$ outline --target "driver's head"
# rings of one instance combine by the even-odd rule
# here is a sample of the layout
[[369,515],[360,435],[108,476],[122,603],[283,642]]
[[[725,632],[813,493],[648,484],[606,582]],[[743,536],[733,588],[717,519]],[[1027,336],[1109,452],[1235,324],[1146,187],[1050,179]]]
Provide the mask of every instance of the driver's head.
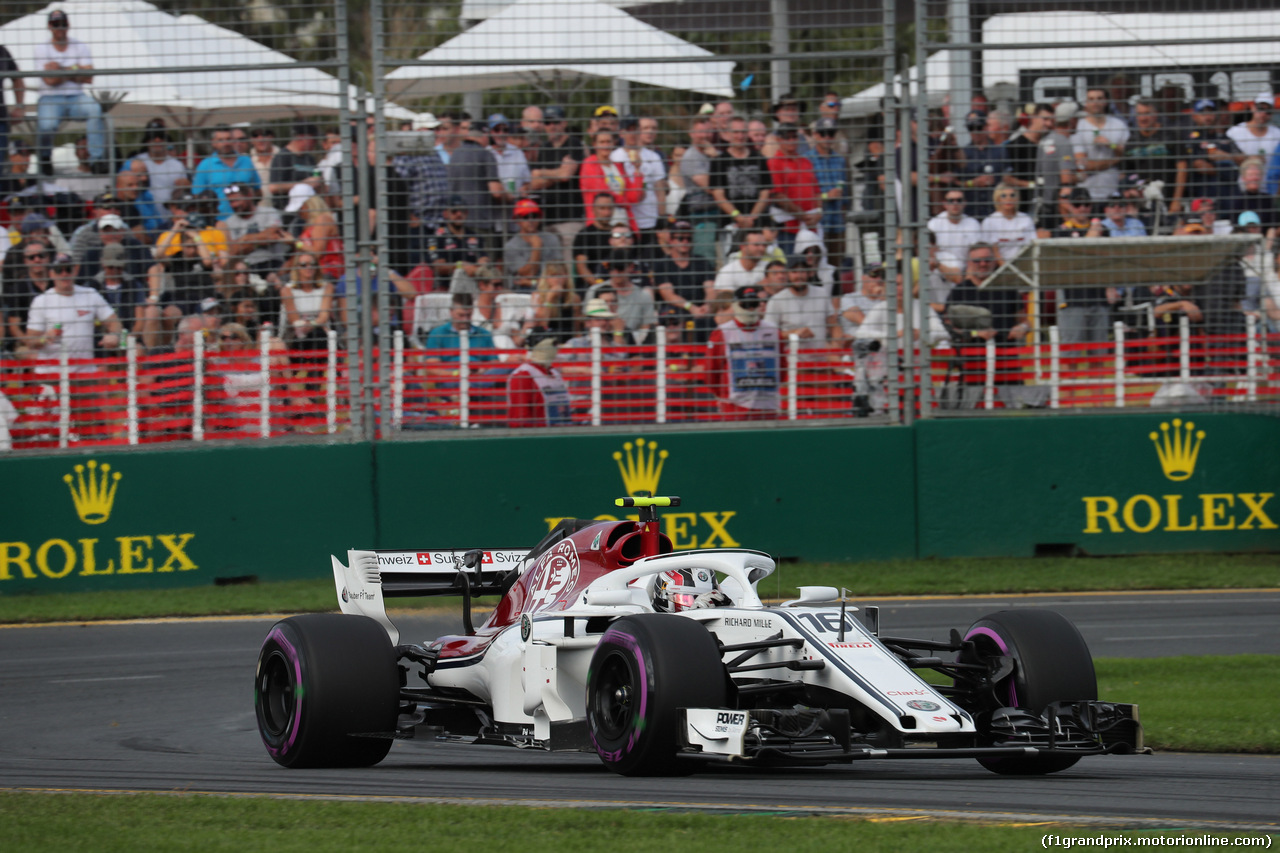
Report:
[[668,571],[658,576],[655,588],[654,610],[661,612],[680,612],[698,607],[697,599],[701,595],[719,590],[713,572],[708,569],[699,568]]

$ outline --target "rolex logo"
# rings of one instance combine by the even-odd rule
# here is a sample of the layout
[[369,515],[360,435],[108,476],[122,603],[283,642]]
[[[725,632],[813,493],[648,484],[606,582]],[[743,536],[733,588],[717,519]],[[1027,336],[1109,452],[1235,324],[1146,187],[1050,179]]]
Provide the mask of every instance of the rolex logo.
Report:
[[623,443],[624,451],[615,451],[612,456],[617,463],[623,480],[626,493],[633,496],[643,492],[656,495],[663,465],[669,454],[666,450],[658,451],[656,443],[639,437],[634,443],[630,442]]
[[1172,420],[1172,429],[1170,423],[1160,423],[1160,433],[1152,431],[1148,436],[1154,444],[1164,473],[1167,478],[1174,481],[1185,481],[1193,475],[1200,447],[1206,433],[1202,430],[1196,433],[1193,422],[1182,423],[1181,419],[1176,418]]
[[100,524],[108,520],[114,501],[119,481],[123,475],[119,472],[111,472],[109,464],[103,464],[99,467],[96,460],[89,460],[87,464],[88,471],[86,475],[86,466],[78,464],[74,466],[75,475],[67,474],[62,478],[68,485],[77,513],[82,521],[88,524]]

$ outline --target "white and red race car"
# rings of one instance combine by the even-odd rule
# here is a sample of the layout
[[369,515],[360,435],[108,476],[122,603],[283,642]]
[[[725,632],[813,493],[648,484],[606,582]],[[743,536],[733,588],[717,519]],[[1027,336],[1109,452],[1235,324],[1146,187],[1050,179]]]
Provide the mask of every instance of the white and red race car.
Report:
[[[1145,751],[1136,705],[1099,701],[1091,654],[1075,626],[1053,611],[1030,608],[996,612],[942,642],[888,636],[879,629],[877,609],[851,607],[833,587],[803,587],[799,599],[772,606],[761,601],[755,585],[776,568],[767,553],[740,549],[675,551],[658,526],[655,506],[679,506],[679,497],[632,497],[616,503],[639,508],[639,521],[564,521],[532,549],[349,551],[347,563],[331,561],[342,613],[293,616],[274,625],[259,652],[254,699],[261,738],[273,760],[288,767],[367,766],[383,760],[395,739],[427,734],[438,740],[596,753],[609,769],[631,776],[686,772],[702,761],[795,764],[902,758],[973,758],[996,773],[1041,774],[1067,769],[1085,755]],[[403,644],[384,607],[387,597],[462,595],[464,631],[422,644]],[[470,622],[473,597],[499,595],[498,605],[478,628]]]

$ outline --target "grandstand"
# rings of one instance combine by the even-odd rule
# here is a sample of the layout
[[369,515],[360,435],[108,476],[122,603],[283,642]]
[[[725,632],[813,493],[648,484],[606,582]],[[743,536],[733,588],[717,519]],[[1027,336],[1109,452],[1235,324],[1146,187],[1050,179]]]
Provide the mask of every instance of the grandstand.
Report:
[[[438,7],[383,1],[0,2],[0,77],[4,77],[6,169],[0,179],[0,221],[9,237],[0,271],[0,449],[19,452],[293,438],[326,441],[602,428],[902,424],[932,419],[1095,413],[1146,408],[1275,413],[1280,395],[1280,287],[1275,239],[1280,228],[1280,131],[1273,57],[1280,35],[1275,12],[1235,3],[1210,11],[1190,1],[1157,16],[1137,3],[1086,12],[1013,3],[852,4],[821,0],[745,4],[522,0]],[[511,382],[545,339],[564,395],[538,426],[514,425]],[[768,407],[744,413],[728,402],[737,384],[770,391]],[[970,264],[971,248],[990,244],[994,265]]]

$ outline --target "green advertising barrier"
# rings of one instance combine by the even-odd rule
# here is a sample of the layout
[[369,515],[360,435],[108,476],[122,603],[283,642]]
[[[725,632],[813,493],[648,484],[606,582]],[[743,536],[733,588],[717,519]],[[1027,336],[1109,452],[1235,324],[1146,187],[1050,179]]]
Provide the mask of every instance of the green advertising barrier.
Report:
[[626,517],[612,506],[615,498],[641,491],[682,497],[681,508],[660,513],[664,529],[678,549],[741,546],[784,556],[826,561],[910,557],[915,553],[913,436],[910,430],[897,427],[697,432],[561,437],[482,437],[409,443],[382,443],[377,448],[381,537],[388,547],[509,547],[531,545],[563,517]]
[[249,577],[271,580],[327,577],[330,554],[344,555],[348,548],[517,548],[531,545],[564,517],[625,517],[612,499],[642,490],[683,497],[683,506],[660,515],[676,548],[748,547],[786,558],[829,561],[922,557],[1280,550],[1280,418],[1239,415],[1145,415],[930,421],[915,426],[670,432],[552,436],[485,435],[371,444],[268,446],[8,458],[0,464],[0,594],[199,585]]
[[370,446],[256,446],[241,448],[9,458],[0,465],[0,594],[167,587],[206,584],[246,577],[281,579],[324,576],[333,539],[367,542],[374,540]]
[[917,428],[919,556],[1019,556],[1046,553],[1116,554],[1209,551],[1280,551],[1280,419],[1267,416],[1200,414],[1145,415],[921,422]]

